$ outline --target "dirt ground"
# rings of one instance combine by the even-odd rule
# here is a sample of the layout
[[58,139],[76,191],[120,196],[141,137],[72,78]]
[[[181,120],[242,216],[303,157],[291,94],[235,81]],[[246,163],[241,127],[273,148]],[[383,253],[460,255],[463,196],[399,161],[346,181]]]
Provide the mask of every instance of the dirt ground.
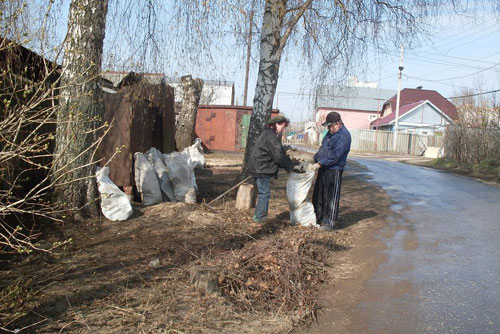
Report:
[[331,232],[291,225],[286,197],[286,172],[280,172],[279,179],[273,182],[269,220],[263,225],[252,223],[252,210],[242,212],[234,210],[236,191],[213,204],[214,212],[199,203],[208,202],[234,185],[241,165],[242,154],[217,152],[206,155],[207,167],[197,172],[198,204],[164,203],[148,207],[135,204],[133,217],[126,222],[111,222],[104,218],[80,223],[68,223],[55,229],[48,238],[40,241],[41,245],[71,239],[72,243],[52,254],[36,254],[2,261],[0,284],[0,332],[41,333],[287,333],[301,325],[322,320],[320,296],[338,282],[368,270],[362,262],[356,263],[350,254],[378,224],[382,224],[390,203],[385,193],[365,180],[356,165],[344,174],[339,228]]

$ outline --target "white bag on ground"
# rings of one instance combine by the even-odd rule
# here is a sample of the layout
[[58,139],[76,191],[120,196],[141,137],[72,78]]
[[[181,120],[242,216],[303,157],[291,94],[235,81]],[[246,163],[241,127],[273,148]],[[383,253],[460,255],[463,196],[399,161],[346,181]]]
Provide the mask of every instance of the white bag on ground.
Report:
[[300,206],[294,209],[290,209],[290,220],[292,224],[299,224],[305,226],[309,226],[320,227],[316,223],[316,217],[313,204],[310,202],[303,202]]
[[99,168],[98,166],[96,173],[96,178],[101,199],[101,209],[104,216],[108,219],[114,221],[125,221],[133,214],[133,210],[127,195],[116,186],[109,177],[109,167]]
[[134,153],[135,162],[134,167],[135,177],[135,181],[137,189],[142,195],[142,201],[144,206],[156,204],[162,202],[162,196],[160,188],[160,184],[155,171],[153,167],[149,162],[143,153],[139,152]]
[[165,165],[160,151],[152,147],[145,154],[145,156],[150,163],[152,165],[157,177],[159,180],[160,189],[163,195],[163,201],[176,201],[174,193],[173,187],[170,181],[167,168]]
[[298,223],[304,226],[313,226],[318,227],[312,203],[306,201],[307,196],[311,187],[315,172],[309,165],[305,169],[305,173],[296,173],[292,171],[289,174],[286,188],[290,211],[290,219],[292,224],[296,224]]
[[194,143],[194,144],[184,149],[183,152],[187,154],[188,156],[188,164],[195,169],[203,169],[205,164],[205,158],[203,154],[203,149],[201,145],[201,139],[197,138]]
[[177,201],[189,203],[196,203],[196,192],[197,188],[194,174],[194,170],[188,162],[188,155],[184,152],[174,152],[169,154],[163,154],[164,161],[167,168],[169,177],[174,189],[174,194]]

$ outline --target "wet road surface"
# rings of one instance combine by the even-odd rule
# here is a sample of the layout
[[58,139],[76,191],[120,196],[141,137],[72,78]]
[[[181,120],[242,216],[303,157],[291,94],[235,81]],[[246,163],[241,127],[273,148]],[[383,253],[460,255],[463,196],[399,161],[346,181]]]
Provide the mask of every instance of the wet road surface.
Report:
[[[350,313],[352,319],[342,333],[500,333],[500,187],[483,183],[476,180],[431,169],[382,160],[355,158],[353,160],[368,168],[367,174],[372,182],[380,186],[392,197],[394,213],[375,237],[385,244],[384,259],[364,285]],[[335,333],[335,326],[331,326],[330,333]]]

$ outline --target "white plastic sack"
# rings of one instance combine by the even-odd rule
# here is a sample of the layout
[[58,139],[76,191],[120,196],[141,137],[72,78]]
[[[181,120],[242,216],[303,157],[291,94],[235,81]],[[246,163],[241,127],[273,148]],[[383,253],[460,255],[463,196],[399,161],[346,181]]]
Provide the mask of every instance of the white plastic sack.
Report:
[[177,201],[189,203],[196,203],[196,192],[197,188],[194,174],[194,170],[188,162],[188,155],[184,152],[174,152],[169,154],[163,154],[164,161],[167,168],[169,177],[174,189],[174,194]]
[[201,139],[197,138],[194,143],[194,144],[188,147],[183,150],[183,153],[187,154],[188,158],[188,164],[194,169],[203,169],[205,164],[205,158],[203,154],[203,149],[201,145]]
[[175,197],[173,187],[170,181],[167,168],[164,163],[162,157],[161,152],[154,148],[152,148],[146,152],[145,156],[152,166],[154,170],[159,181],[160,189],[162,193],[164,201],[176,201]]
[[134,167],[135,177],[135,181],[137,189],[142,195],[142,201],[144,206],[160,203],[162,200],[162,196],[159,181],[157,177],[154,169],[147,159],[144,154],[140,152],[136,152],[134,155],[135,161]]
[[292,224],[299,224],[303,226],[309,226],[320,227],[316,223],[316,216],[314,210],[313,204],[310,202],[303,202],[300,206],[294,209],[290,209],[290,220]]
[[305,169],[305,173],[296,173],[292,171],[289,174],[286,188],[290,211],[290,219],[292,224],[298,223],[304,226],[314,226],[318,227],[312,203],[306,201],[307,196],[311,187],[315,172],[309,165]]
[[133,214],[133,210],[127,195],[116,186],[109,177],[109,167],[99,168],[98,166],[96,173],[96,177],[101,200],[101,211],[106,218],[113,221],[125,221]]

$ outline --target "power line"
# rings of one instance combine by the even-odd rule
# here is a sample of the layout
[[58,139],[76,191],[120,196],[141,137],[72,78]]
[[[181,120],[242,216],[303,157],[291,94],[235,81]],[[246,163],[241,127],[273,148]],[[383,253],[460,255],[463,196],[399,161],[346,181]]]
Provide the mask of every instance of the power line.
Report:
[[[476,25],[475,27],[463,29],[465,28],[462,26],[457,27],[450,31],[457,31],[457,34],[439,39],[441,42],[436,45],[428,45],[422,48],[430,48],[435,49],[438,47],[442,48],[451,44],[451,48],[447,48],[450,50],[456,48],[457,46],[453,46],[453,44],[458,42],[461,43],[465,40],[475,36],[476,35],[484,33],[488,29],[497,27],[498,23],[494,20],[487,23],[493,23],[487,26],[481,25]],[[479,37],[468,42],[470,43],[478,40],[491,34],[492,33],[488,33]],[[437,38],[438,34],[434,34],[434,38]],[[449,41],[442,42],[447,39]]]
[[500,29],[498,29],[494,31],[485,35],[479,37],[471,41],[466,42],[447,49],[448,51],[451,50],[458,48],[462,46],[470,44],[484,38],[494,34],[500,31]]
[[442,81],[446,81],[451,80],[460,79],[471,76],[476,75],[483,72],[494,68],[500,65],[500,63],[498,63],[488,68],[483,69],[474,73],[458,77],[449,78],[445,79],[442,79]]
[[434,53],[427,52],[427,54],[436,56],[441,57],[454,58],[452,59],[464,60],[472,62],[480,62],[492,64],[495,64],[496,62],[487,61],[481,60],[487,58],[500,54],[500,52],[495,53],[491,55],[483,57],[479,59],[475,59],[459,57],[447,55],[442,54]]
[[500,89],[496,89],[498,90],[486,91],[488,92],[483,92],[472,94],[465,95],[461,96],[447,97],[447,99],[462,98],[466,97],[470,97],[482,95],[498,92],[500,92]]
[[[481,60],[499,54],[500,52],[494,54],[477,59],[471,59],[455,57],[450,56],[442,55],[442,57],[458,58],[459,59],[467,60],[470,62],[466,63],[451,62],[445,59],[439,59],[428,57],[424,55],[407,56],[406,59],[413,61],[411,62],[416,62],[424,64],[433,64],[446,66],[457,67],[466,67],[475,69],[480,70],[487,70],[491,68],[488,68],[477,66],[468,65],[468,63],[474,62],[481,62]],[[385,53],[392,56],[396,56],[396,52],[390,51]],[[498,62],[488,62],[486,63],[498,65]],[[429,53],[423,53],[426,54],[431,54]]]
[[433,80],[417,77],[412,76],[404,75],[406,78],[411,79],[415,79],[417,80],[431,82],[443,85],[450,86],[455,88],[459,88],[470,89],[470,87],[455,85],[457,84],[451,84],[439,81],[440,80]]
[[[411,61],[428,65],[433,64],[445,66],[449,66],[448,69],[440,70],[439,72],[447,70],[454,67],[459,67],[480,70],[481,72],[493,69],[494,68],[485,68],[467,64],[469,63],[462,63],[452,62],[446,59],[458,59],[473,62],[479,62],[493,64],[498,64],[494,62],[484,61],[484,59],[497,55],[499,53],[495,53],[478,59],[471,59],[451,56],[425,51],[431,46],[422,46],[419,51],[411,50],[418,53],[415,57],[410,56],[406,58]],[[465,37],[463,33],[464,31],[464,27],[459,27],[462,33],[458,36],[452,36],[443,39],[453,39],[446,43],[439,43],[432,49],[437,51],[437,46],[441,48],[446,45],[454,44],[458,42],[463,42],[466,38],[477,37],[467,43],[470,44],[476,41],[489,36],[499,31],[497,28],[492,32],[487,32],[485,35],[485,30],[488,30],[492,27],[497,26],[496,20],[495,23],[486,27],[475,27],[471,29],[465,29],[465,31],[473,32]],[[386,51],[385,54],[396,56],[396,52],[390,51]],[[451,45],[450,50],[459,47],[455,45]],[[434,58],[426,57],[425,55],[438,56]],[[476,36],[481,33],[483,35]],[[456,38],[460,38],[457,40],[453,40]],[[476,29],[480,29],[477,32]],[[438,34],[434,34],[436,37]],[[437,57],[443,57],[440,59]]]

